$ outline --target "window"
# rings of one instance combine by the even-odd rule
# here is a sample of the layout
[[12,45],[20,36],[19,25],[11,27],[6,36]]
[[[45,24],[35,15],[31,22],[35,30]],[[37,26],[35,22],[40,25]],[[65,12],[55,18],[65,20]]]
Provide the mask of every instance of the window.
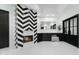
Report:
[[70,34],[73,35],[74,35],[74,31],[73,33],[74,29],[74,19],[70,19]]
[[69,28],[69,21],[65,21],[64,24],[64,33],[67,34],[68,34]]
[[77,35],[77,18],[78,17],[74,18],[74,35]]
[[64,32],[63,30],[64,34],[74,35],[77,35],[77,16],[70,18],[64,21]]
[[67,22],[64,22],[64,34],[67,34]]
[[69,27],[69,21],[67,21],[67,33],[68,35]]

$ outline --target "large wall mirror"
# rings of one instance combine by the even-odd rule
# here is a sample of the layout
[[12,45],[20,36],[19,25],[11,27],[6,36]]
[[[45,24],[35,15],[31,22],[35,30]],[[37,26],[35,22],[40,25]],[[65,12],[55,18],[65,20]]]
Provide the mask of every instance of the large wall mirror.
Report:
[[50,22],[46,21],[41,21],[40,24],[40,29],[43,30],[55,30],[56,28],[56,22],[54,22],[48,21]]

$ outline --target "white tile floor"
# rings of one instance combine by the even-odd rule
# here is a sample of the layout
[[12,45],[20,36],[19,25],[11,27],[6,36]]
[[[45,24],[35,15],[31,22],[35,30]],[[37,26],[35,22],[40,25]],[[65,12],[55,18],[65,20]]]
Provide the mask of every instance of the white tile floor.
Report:
[[24,47],[22,48],[16,49],[12,49],[8,48],[0,49],[0,54],[3,55],[42,55],[40,54],[45,55],[78,55],[79,53],[79,48],[76,47],[67,43],[62,41],[63,42],[54,42],[50,41],[52,42],[48,41],[47,42],[45,41],[43,42],[41,42],[35,45],[32,43],[31,42],[29,43],[24,44]]

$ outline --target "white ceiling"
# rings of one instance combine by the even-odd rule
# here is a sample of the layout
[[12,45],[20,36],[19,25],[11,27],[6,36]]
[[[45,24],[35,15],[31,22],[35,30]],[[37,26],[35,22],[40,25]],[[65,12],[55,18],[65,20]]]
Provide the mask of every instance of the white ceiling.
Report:
[[40,17],[49,16],[54,16],[55,17],[56,16],[57,17],[67,5],[68,4],[28,4],[27,6],[32,8],[38,11],[38,13]]
[[58,14],[60,10],[62,10],[66,5],[53,4],[40,4],[42,5],[38,5],[40,9],[41,13],[50,14],[54,13],[52,14]]

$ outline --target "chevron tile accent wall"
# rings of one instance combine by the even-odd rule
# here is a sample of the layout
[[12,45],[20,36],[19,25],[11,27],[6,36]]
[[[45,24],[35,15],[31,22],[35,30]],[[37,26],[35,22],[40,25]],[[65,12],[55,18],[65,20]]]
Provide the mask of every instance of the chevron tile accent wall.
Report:
[[16,36],[15,42],[16,40],[15,46],[16,44],[16,48],[19,47],[23,47],[23,42],[24,44],[23,39],[23,31],[33,31],[34,32],[33,39],[34,43],[38,42],[37,41],[37,12],[32,10],[33,9],[26,8],[28,7],[24,8],[19,4],[17,4],[16,15],[16,23],[15,21],[16,25],[15,29],[16,28],[15,34],[16,32],[15,38]]

